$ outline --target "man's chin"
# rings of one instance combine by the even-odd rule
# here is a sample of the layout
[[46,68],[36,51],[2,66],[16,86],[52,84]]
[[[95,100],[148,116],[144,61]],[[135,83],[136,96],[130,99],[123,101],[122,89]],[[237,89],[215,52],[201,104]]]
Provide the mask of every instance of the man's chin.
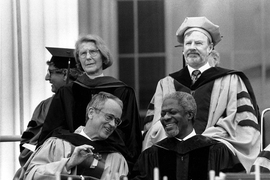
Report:
[[107,139],[112,133],[104,132],[106,133],[103,133],[102,137],[103,139]]
[[187,61],[189,64],[198,64],[196,63],[201,62],[201,58],[199,56],[197,57],[188,58]]
[[167,136],[170,137],[174,137],[178,135],[179,131],[177,130],[169,130],[171,131],[166,131]]
[[52,87],[51,90],[54,94],[56,91],[56,89]]

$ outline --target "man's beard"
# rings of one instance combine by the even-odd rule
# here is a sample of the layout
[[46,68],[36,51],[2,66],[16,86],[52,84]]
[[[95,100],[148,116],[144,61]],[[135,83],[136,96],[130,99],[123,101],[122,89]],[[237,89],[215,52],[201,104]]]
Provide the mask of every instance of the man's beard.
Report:
[[177,130],[171,130],[168,132],[166,131],[167,136],[170,138],[170,137],[174,137],[178,135],[179,133],[179,128],[175,129]]

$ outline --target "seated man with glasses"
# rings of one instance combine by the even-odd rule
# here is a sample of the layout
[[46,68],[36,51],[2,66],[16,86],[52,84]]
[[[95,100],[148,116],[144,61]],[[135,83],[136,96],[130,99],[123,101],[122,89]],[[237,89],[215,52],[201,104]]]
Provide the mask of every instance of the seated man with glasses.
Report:
[[30,158],[24,168],[25,171],[24,178],[29,179],[36,179],[40,180],[45,179],[57,179],[58,173],[62,178],[70,176],[72,177],[84,179],[119,179],[119,176],[126,175],[128,172],[128,166],[126,160],[110,141],[107,139],[122,122],[121,118],[123,106],[122,100],[111,94],[105,92],[101,92],[94,96],[87,106],[86,111],[86,123],[85,127],[81,127],[74,133],[66,135],[58,135],[47,139],[42,146],[40,146]]

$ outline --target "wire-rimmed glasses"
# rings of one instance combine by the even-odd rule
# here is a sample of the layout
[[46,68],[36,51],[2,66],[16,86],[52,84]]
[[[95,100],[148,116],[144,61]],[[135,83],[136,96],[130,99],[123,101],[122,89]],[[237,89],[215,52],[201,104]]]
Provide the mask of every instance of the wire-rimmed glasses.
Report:
[[114,121],[117,127],[118,126],[122,123],[122,120],[121,119],[116,117],[112,114],[108,113],[105,112],[100,109],[96,108],[94,108],[98,113],[101,112],[103,113],[106,121],[109,122]]
[[80,52],[79,53],[80,58],[85,59],[86,58],[88,53],[89,53],[91,57],[96,57],[99,53],[100,50],[98,49],[94,49],[96,50],[87,50]]

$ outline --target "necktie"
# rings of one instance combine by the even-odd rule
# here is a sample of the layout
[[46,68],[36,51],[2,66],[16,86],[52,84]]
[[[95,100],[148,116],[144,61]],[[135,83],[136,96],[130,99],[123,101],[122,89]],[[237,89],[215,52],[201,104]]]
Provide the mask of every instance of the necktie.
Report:
[[201,74],[202,73],[198,70],[194,70],[192,73],[191,80],[192,78],[192,84],[194,84],[197,80]]

